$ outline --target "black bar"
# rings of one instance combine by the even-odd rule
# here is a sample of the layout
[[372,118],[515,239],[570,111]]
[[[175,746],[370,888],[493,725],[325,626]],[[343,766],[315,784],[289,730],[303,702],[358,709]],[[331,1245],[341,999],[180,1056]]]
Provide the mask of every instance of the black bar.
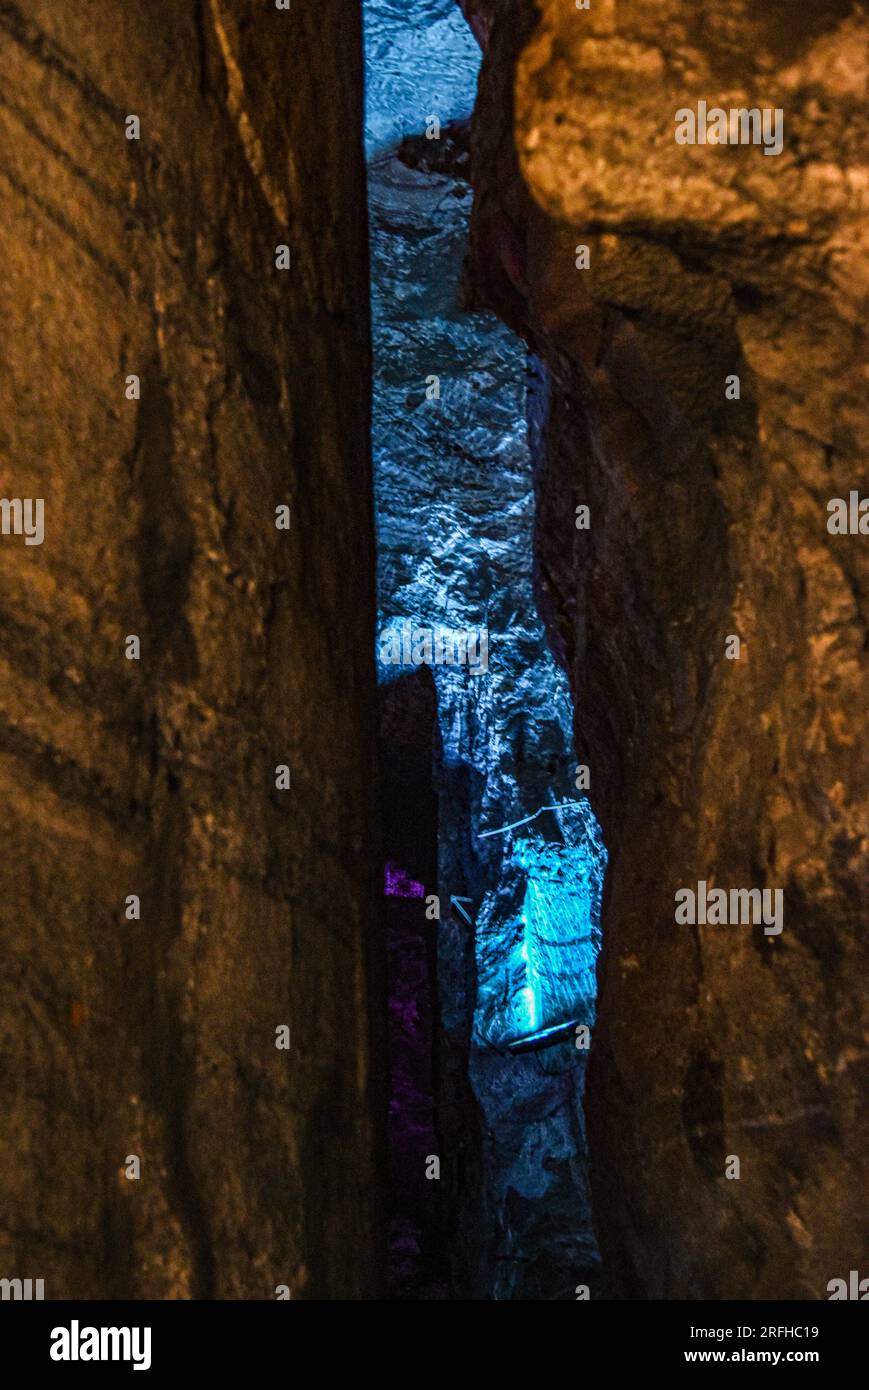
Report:
[[[407,1335],[411,1314],[403,1304],[398,1329],[394,1304],[388,1309],[389,1332],[375,1310],[342,1305],[322,1309],[298,1302],[0,1302],[4,1370],[15,1367],[17,1384],[33,1372],[54,1377],[94,1376],[103,1371],[140,1380],[187,1372],[214,1372],[224,1382],[238,1374],[255,1384],[315,1378],[320,1384],[332,1367],[355,1366],[358,1374],[392,1368],[391,1377],[398,1378],[393,1340]],[[478,1314],[471,1330],[462,1313],[459,1326],[473,1332],[473,1360],[490,1383],[502,1357],[510,1357],[511,1381],[526,1368],[538,1376],[559,1366],[579,1383],[604,1373],[617,1377],[635,1370],[651,1376],[677,1369],[765,1365],[770,1371],[800,1365],[829,1379],[847,1370],[858,1384],[865,1364],[867,1317],[857,1302],[630,1302],[570,1300],[572,1306],[539,1325],[535,1312],[510,1312],[507,1324]],[[51,1346],[66,1348],[56,1329],[76,1330],[78,1347],[91,1347],[86,1328],[150,1329],[149,1366],[136,1373],[131,1361],[52,1360]],[[470,1378],[470,1365],[462,1367],[454,1337],[443,1338],[443,1311],[425,1316],[424,1328],[440,1335],[427,1337],[424,1354],[426,1380],[431,1383],[439,1353],[445,1357],[445,1373]],[[131,1334],[128,1345],[119,1338],[118,1349],[144,1354],[144,1337],[135,1344]]]

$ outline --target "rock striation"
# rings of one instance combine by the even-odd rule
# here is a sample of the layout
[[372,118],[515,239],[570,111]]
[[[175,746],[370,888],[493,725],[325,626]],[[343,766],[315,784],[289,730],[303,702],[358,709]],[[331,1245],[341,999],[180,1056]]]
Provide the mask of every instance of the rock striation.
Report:
[[[285,1284],[294,1297],[373,1297],[378,1289],[376,1132],[369,1031],[379,1012],[371,923],[373,898],[374,582],[369,454],[370,372],[360,14],[341,0],[283,11],[249,0],[185,0],[158,8],[95,0],[76,5],[0,2],[0,314],[4,327],[0,428],[4,494],[44,500],[44,543],[27,547],[13,532],[0,537],[0,748],[4,833],[0,870],[2,1119],[0,1147],[0,1276],[45,1278],[46,1298],[271,1298]],[[290,1051],[275,1047],[278,1026],[290,1026]],[[289,506],[290,530],[276,529],[277,507]],[[277,789],[276,766],[289,767],[290,790]],[[126,660],[128,636],[140,638],[140,659]],[[127,1156],[141,1159],[140,1180],[127,1178]],[[277,246],[289,247],[290,270],[277,269]],[[140,898],[141,918],[126,917],[128,896]]]

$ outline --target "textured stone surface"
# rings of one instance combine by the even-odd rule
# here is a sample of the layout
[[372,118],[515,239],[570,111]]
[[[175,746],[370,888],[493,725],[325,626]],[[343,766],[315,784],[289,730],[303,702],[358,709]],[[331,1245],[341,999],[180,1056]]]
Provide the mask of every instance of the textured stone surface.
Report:
[[[46,536],[41,548],[1,537],[0,747],[4,832],[0,871],[0,1025],[3,1107],[0,1171],[0,1275],[46,1278],[46,1297],[271,1297],[282,1282],[297,1296],[367,1296],[378,1288],[369,1053],[372,838],[373,584],[368,449],[369,361],[360,24],[356,6],[332,0],[282,13],[252,0],[178,0],[171,4],[0,2],[0,314],[4,327],[0,438],[4,495],[45,498]],[[292,532],[275,531],[274,507],[292,505]],[[275,245],[292,246],[292,272],[275,271]],[[141,895],[142,922],[124,921],[124,898]],[[274,790],[275,764],[291,765],[292,790]],[[141,402],[124,399],[126,374],[142,376]],[[142,661],[124,660],[126,634],[141,636]],[[142,1181],[124,1179],[126,1155],[142,1156]],[[291,1025],[292,1051],[275,1050],[276,1025]],[[128,113],[142,118],[141,142],[124,139]]]
[[[384,769],[390,787],[387,826],[400,812],[403,836],[390,827],[389,842],[403,868],[441,898],[441,920],[425,919],[422,898],[392,913],[391,1014],[404,1031],[394,1096],[400,1159],[411,1164],[405,1186],[423,1214],[421,1171],[430,1131],[422,1094],[429,1078],[418,1062],[427,1044],[431,993],[439,1004],[435,1128],[441,1165],[441,1239],[450,1268],[431,1295],[486,1299],[572,1296],[577,1283],[596,1274],[597,1256],[590,1225],[581,1092],[585,1055],[572,1038],[542,1053],[512,1054],[505,1044],[540,1027],[592,1016],[602,861],[594,818],[574,787],[569,688],[551,655],[532,591],[533,487],[526,414],[528,371],[525,346],[490,314],[466,311],[463,272],[470,213],[465,116],[472,105],[480,55],[451,0],[427,0],[409,9],[387,0],[370,0],[367,10],[369,144],[439,113],[440,139],[406,137],[395,152],[379,152],[369,165],[375,358],[374,449],[381,631],[403,621],[489,635],[488,662],[476,675],[461,665],[401,668],[383,661],[384,739],[394,747]],[[463,101],[455,62],[446,88],[430,86],[446,37],[467,78]],[[437,949],[437,992],[424,979],[412,932]],[[437,872],[421,849],[437,834]],[[439,377],[440,395],[426,398],[431,375]],[[400,67],[400,84],[377,80]],[[429,829],[432,786],[436,794],[435,825]],[[401,1124],[419,1144],[401,1143]]]
[[[493,24],[474,121],[475,243],[477,291],[544,356],[553,378],[546,458],[538,470],[538,599],[575,689],[577,746],[592,770],[591,795],[611,856],[605,900],[601,992],[587,1099],[596,1218],[605,1259],[620,1291],[657,1298],[826,1297],[827,1281],[866,1261],[867,1041],[865,896],[867,884],[867,537],[827,533],[827,500],[866,489],[866,86],[869,61],[865,15],[844,0],[816,5],[595,0],[587,13],[556,0],[504,0],[497,5],[464,5]],[[674,113],[703,99],[711,104],[784,108],[784,153],[773,159],[756,147],[677,146]],[[674,926],[674,892],[703,879],[718,886],[784,889],[784,932],[767,938],[759,926]],[[591,246],[592,270],[575,269],[574,247]],[[575,530],[574,510],[591,505],[591,531]],[[741,376],[741,400],[724,399],[728,374]],[[742,639],[741,660],[724,659],[728,634]],[[741,1158],[741,1180],[724,1179],[727,1155]]]

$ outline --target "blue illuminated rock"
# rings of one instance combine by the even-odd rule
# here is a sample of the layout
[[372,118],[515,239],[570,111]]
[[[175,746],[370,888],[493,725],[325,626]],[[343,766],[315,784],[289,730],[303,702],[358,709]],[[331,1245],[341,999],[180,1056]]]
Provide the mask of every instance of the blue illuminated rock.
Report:
[[[472,1292],[478,1297],[573,1296],[571,1282],[595,1263],[586,1188],[581,1094],[585,1055],[570,1039],[544,1053],[510,1054],[506,1043],[544,1023],[592,1017],[603,848],[591,811],[575,790],[569,685],[549,651],[534,597],[532,460],[526,417],[528,383],[539,381],[521,342],[489,313],[469,312],[463,305],[463,273],[471,200],[469,186],[454,175],[462,166],[462,127],[449,126],[472,108],[480,53],[452,0],[405,7],[372,0],[366,7],[375,378],[373,434],[379,565],[379,636],[402,625],[488,635],[487,666],[432,661],[441,749],[433,774],[438,797],[438,891],[444,912],[437,929],[443,1083],[439,1099],[444,1180],[465,1217],[455,1223]],[[479,1192],[453,1177],[474,1131]],[[473,927],[446,907],[454,893],[470,898]],[[462,1105],[449,1090],[464,1068],[474,1090]],[[435,113],[441,121],[441,142],[424,140],[426,120]],[[382,682],[399,676],[393,658],[380,664]],[[399,155],[381,146],[415,131]]]

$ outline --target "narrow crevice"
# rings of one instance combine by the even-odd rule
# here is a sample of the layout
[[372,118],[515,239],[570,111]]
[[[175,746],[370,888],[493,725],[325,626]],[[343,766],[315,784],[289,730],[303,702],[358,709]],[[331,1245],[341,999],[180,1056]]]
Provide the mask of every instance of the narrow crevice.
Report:
[[[391,1010],[414,1023],[416,1037],[393,1059],[393,1191],[413,1196],[416,1223],[392,1205],[392,1292],[398,1298],[552,1299],[600,1281],[588,1196],[582,1094],[594,999],[604,847],[578,778],[567,679],[552,653],[535,603],[534,476],[544,432],[533,415],[545,393],[529,391],[542,375],[521,342],[489,312],[474,310],[475,286],[465,273],[471,208],[469,123],[481,53],[453,0],[434,0],[398,18],[392,5],[368,0],[366,18],[374,372],[373,441],[379,589],[378,667],[385,710],[401,706],[405,740],[425,750],[413,760],[412,796],[402,782],[412,764],[384,736],[383,794],[408,811],[401,862],[386,862],[385,928],[392,938]],[[434,798],[436,858],[412,874],[413,843],[430,837],[422,810]],[[447,1241],[426,1250],[426,1210],[436,1211]],[[416,1116],[417,1149],[397,1150]],[[386,804],[387,847],[394,842],[394,805]],[[416,687],[430,692],[424,703],[409,696]]]

